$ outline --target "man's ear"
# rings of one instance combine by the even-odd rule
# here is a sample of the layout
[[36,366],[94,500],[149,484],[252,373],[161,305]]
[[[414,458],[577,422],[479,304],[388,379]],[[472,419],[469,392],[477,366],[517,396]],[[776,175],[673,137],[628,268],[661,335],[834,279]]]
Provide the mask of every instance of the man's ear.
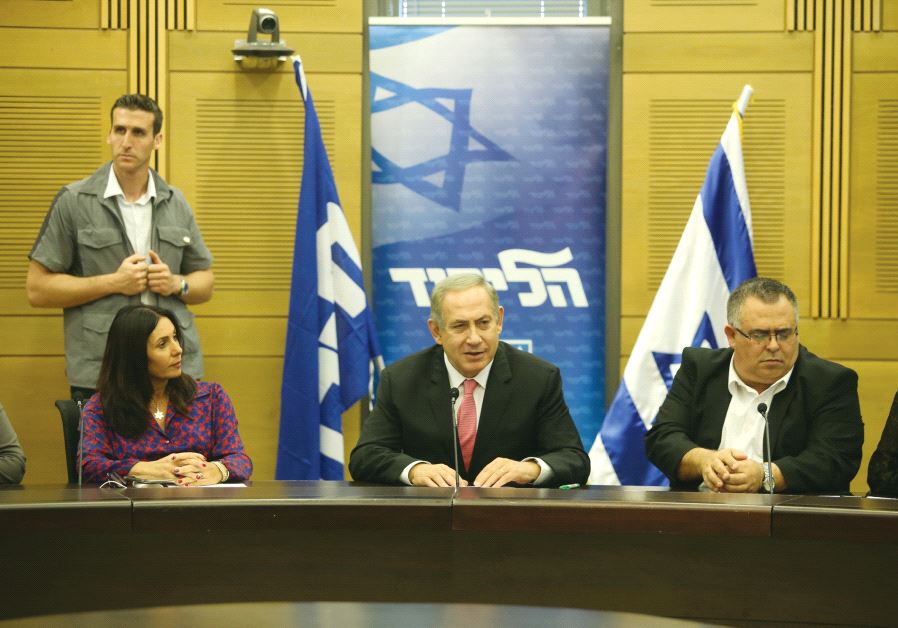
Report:
[[439,327],[434,320],[428,318],[427,324],[430,332],[436,343],[442,345],[441,331]]
[[735,347],[735,339],[736,331],[731,325],[727,324],[724,329],[725,333],[727,337],[728,343],[731,348]]

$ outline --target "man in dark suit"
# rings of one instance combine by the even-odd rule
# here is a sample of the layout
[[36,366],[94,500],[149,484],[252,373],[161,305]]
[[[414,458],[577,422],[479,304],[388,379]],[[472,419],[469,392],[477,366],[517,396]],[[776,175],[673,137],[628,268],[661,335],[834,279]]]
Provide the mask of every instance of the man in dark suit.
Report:
[[786,285],[772,279],[756,278],[744,282],[731,294],[727,307],[729,349],[687,348],[671,388],[645,441],[648,458],[670,478],[672,488],[704,488],[721,492],[754,492],[771,489],[764,485],[764,419],[758,408],[766,404],[772,454],[772,479],[775,490],[796,493],[846,492],[860,465],[863,433],[857,390],[857,375],[853,370],[817,357],[798,343],[798,305],[794,294]]
[[[488,487],[510,484],[559,485],[585,482],[589,473],[589,460],[564,400],[558,367],[499,341],[504,315],[494,288],[477,274],[453,275],[436,284],[432,297],[428,326],[437,345],[398,361],[382,371],[376,405],[363,425],[360,438],[350,457],[349,469],[355,480],[428,486],[455,486],[453,443],[459,450],[460,484]],[[453,414],[457,417],[458,441],[453,438]],[[460,391],[455,403],[449,389]]]

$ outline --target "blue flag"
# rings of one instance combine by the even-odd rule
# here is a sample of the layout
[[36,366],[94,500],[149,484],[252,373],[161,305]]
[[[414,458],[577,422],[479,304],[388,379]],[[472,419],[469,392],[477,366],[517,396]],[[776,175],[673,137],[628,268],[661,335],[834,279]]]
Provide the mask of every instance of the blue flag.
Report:
[[704,346],[714,348],[727,345],[724,329],[726,322],[726,303],[730,293],[741,283],[756,275],[751,236],[751,216],[742,153],[742,116],[752,89],[746,85],[710,162],[704,182],[674,255],[659,288],[630,356],[621,382],[590,453],[592,469],[589,482],[593,484],[666,485],[668,480],[646,457],[643,440],[670,388],[681,360],[682,349],[687,346]]
[[333,175],[322,138],[319,121],[299,57],[293,56],[295,76],[305,108],[304,160],[297,219],[281,397],[280,433],[275,478],[283,480],[342,480],[344,476],[342,413],[369,392],[369,384],[376,365],[382,365],[373,322],[364,290],[361,260],[340,204]]

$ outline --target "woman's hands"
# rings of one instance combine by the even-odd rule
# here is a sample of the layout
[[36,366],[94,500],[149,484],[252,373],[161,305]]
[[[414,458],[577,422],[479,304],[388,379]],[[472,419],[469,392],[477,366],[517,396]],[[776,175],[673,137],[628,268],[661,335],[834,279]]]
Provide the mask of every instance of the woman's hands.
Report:
[[218,465],[208,462],[202,454],[191,452],[182,452],[168,455],[155,461],[144,461],[136,463],[128,473],[132,476],[147,479],[160,479],[173,480],[180,486],[202,486],[220,483],[224,478]]

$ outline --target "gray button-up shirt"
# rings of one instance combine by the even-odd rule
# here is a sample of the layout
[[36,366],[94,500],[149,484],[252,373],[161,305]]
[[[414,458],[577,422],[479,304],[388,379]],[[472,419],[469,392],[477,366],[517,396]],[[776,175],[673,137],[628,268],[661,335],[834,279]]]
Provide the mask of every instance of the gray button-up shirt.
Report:
[[[53,201],[29,257],[53,272],[85,277],[116,272],[123,260],[134,253],[119,208],[113,198],[103,198],[111,166],[110,161],[87,178],[64,187]],[[168,185],[155,171],[150,170],[157,192],[152,211],[151,246],[175,274],[185,274],[212,267],[212,257],[196,224],[191,208],[180,190]],[[113,294],[98,300],[64,310],[66,372],[71,386],[95,388],[109,328],[116,313],[123,306],[140,302],[140,295]],[[155,295],[157,306],[173,311],[183,332],[183,370],[197,379],[203,375],[202,353],[192,314],[178,297]]]

